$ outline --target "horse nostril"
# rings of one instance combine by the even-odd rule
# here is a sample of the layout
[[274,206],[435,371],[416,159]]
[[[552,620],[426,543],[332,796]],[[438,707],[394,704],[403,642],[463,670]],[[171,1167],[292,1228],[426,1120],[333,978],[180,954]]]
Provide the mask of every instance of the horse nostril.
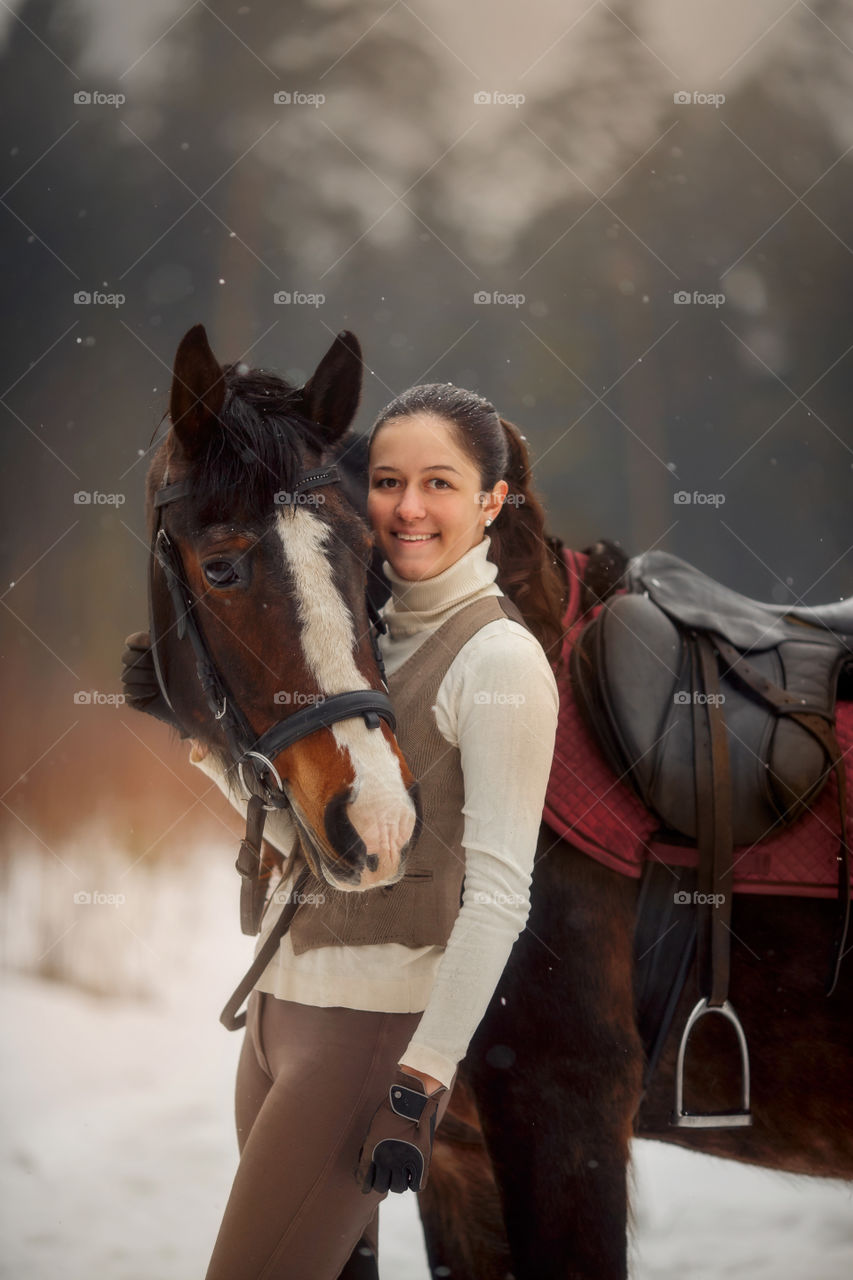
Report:
[[366,869],[372,872],[376,870],[378,866],[378,855],[374,854],[366,855],[365,862]]

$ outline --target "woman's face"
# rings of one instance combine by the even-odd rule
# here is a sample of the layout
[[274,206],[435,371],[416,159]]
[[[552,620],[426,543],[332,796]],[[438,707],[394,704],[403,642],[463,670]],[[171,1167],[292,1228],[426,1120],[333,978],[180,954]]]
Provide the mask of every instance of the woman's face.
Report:
[[412,581],[425,580],[441,573],[482,540],[486,519],[496,517],[509,486],[501,479],[491,493],[483,494],[478,468],[455,442],[449,422],[429,412],[389,420],[378,431],[370,448],[368,513],[378,544],[388,562],[399,576]]

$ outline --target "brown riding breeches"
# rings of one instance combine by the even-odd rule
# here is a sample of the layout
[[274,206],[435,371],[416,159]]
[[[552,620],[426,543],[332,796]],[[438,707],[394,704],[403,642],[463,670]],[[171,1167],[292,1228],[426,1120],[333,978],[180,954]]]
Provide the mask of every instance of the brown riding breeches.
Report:
[[[306,1006],[253,990],[249,1000],[246,1031],[236,1078],[236,1114],[240,1161],[205,1280],[337,1280],[359,1239],[378,1253],[378,1208],[384,1196],[374,1191],[364,1195],[354,1176],[360,1148],[374,1113],[394,1077],[398,1062],[423,1015]],[[450,1098],[450,1089],[442,1097],[436,1120],[440,1122]]]

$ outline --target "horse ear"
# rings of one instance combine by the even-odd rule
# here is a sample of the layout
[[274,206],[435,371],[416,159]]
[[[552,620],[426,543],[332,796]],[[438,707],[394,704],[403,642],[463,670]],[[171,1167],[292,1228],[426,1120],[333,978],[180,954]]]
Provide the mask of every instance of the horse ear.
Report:
[[324,428],[333,441],[338,439],[350,426],[355,416],[361,396],[363,364],[361,348],[355,334],[343,330],[336,337],[334,342],[301,392],[304,410],[307,417]]
[[170,397],[170,416],[173,429],[184,451],[191,457],[199,452],[213,430],[218,429],[219,417],[225,398],[225,385],[223,372],[213,354],[203,325],[199,324],[189,330],[182,339],[176,353]]

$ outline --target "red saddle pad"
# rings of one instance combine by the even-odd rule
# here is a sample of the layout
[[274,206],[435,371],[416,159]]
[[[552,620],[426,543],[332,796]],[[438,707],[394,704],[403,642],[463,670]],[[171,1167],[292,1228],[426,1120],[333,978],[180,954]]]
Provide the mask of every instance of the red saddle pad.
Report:
[[[555,833],[611,869],[638,878],[648,857],[675,865],[696,866],[697,849],[657,838],[661,823],[642,803],[631,787],[612,772],[586,728],[575,703],[568,674],[568,656],[582,628],[599,610],[579,618],[580,588],[587,557],[577,552],[565,552],[572,590],[565,618],[564,661],[559,678],[560,710],[552,768],[542,818]],[[840,823],[836,780],[833,772],[812,809],[790,825],[781,827],[758,843],[735,848],[733,856],[733,891],[823,897],[837,896]],[[839,703],[835,730],[847,767],[848,840],[853,844],[853,703]]]

